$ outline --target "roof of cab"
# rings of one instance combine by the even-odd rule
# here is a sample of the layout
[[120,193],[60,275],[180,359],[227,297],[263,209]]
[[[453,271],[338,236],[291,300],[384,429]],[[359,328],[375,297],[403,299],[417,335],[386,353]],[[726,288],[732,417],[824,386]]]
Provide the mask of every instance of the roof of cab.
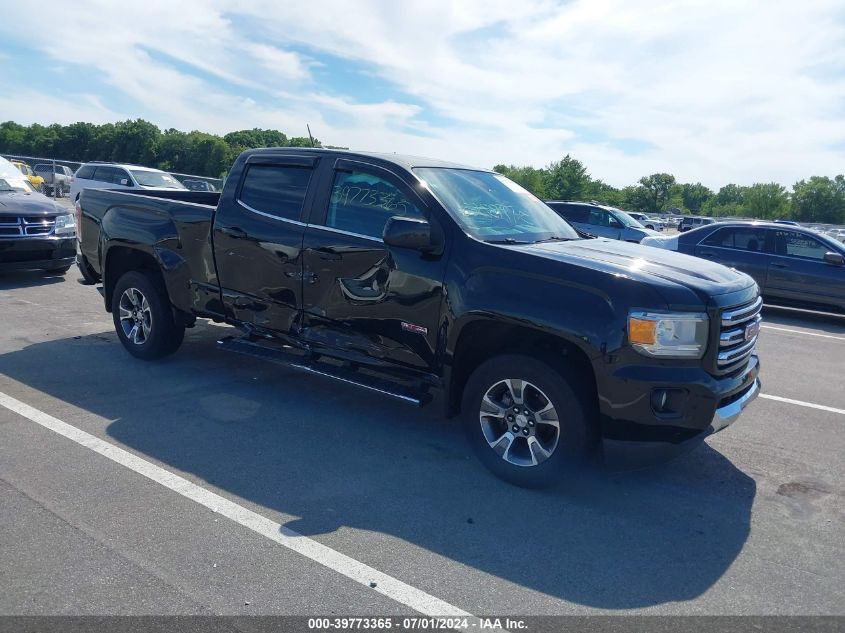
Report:
[[474,167],[452,162],[437,159],[400,154],[345,150],[325,148],[278,147],[276,148],[260,148],[249,150],[243,153],[249,156],[257,154],[300,155],[306,154],[327,155],[333,155],[339,158],[360,159],[366,159],[395,164],[409,170],[418,167],[432,167],[462,169],[477,171],[492,172],[491,169]]

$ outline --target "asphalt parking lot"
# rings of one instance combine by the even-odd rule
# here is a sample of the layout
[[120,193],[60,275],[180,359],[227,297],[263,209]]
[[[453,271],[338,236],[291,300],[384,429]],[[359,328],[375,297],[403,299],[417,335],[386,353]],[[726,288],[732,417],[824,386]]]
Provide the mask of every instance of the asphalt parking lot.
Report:
[[0,273],[0,446],[0,614],[408,614],[421,604],[477,614],[845,614],[845,321],[767,309],[759,345],[764,393],[732,427],[671,464],[643,472],[610,475],[598,473],[549,491],[526,491],[500,483],[472,458],[455,423],[441,419],[436,409],[415,409],[356,389],[215,349],[215,339],[234,330],[205,323],[188,332],[182,350],[163,362],[143,363],[123,352],[97,291],[80,284],[75,268],[61,278],[35,273]]

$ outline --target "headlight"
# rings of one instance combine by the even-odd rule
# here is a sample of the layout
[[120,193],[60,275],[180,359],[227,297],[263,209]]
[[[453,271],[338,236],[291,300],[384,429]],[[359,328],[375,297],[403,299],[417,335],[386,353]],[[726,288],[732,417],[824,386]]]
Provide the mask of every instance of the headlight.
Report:
[[74,236],[76,232],[76,224],[75,217],[71,214],[57,216],[55,219],[55,223],[54,234],[57,236]]
[[709,317],[702,313],[667,313],[643,311],[631,311],[628,320],[628,334],[629,340],[634,349],[646,356],[676,358],[702,358],[706,349],[709,330]]

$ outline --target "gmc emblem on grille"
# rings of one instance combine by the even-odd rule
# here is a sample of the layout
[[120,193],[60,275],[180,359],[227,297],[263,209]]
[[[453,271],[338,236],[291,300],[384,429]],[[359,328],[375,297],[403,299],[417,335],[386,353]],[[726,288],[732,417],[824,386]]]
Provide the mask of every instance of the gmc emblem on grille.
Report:
[[760,326],[758,322],[752,322],[745,328],[745,332],[744,336],[745,342],[750,341],[756,337],[759,332]]

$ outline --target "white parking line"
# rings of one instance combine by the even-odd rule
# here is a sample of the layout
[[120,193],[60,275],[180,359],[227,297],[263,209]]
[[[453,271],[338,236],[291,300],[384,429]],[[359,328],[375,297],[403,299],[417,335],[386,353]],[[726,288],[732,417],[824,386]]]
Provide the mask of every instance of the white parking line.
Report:
[[845,336],[838,336],[826,334],[822,334],[786,328],[777,327],[764,324],[760,328],[771,330],[805,335],[831,339],[845,341]]
[[161,467],[0,392],[0,405],[13,412],[32,421],[141,475],[301,555],[378,592],[395,601],[425,615],[476,618],[454,606],[307,537],[189,481]]
[[760,394],[760,398],[806,407],[825,411],[845,415],[845,409],[840,409],[823,405],[777,396],[766,394]]

